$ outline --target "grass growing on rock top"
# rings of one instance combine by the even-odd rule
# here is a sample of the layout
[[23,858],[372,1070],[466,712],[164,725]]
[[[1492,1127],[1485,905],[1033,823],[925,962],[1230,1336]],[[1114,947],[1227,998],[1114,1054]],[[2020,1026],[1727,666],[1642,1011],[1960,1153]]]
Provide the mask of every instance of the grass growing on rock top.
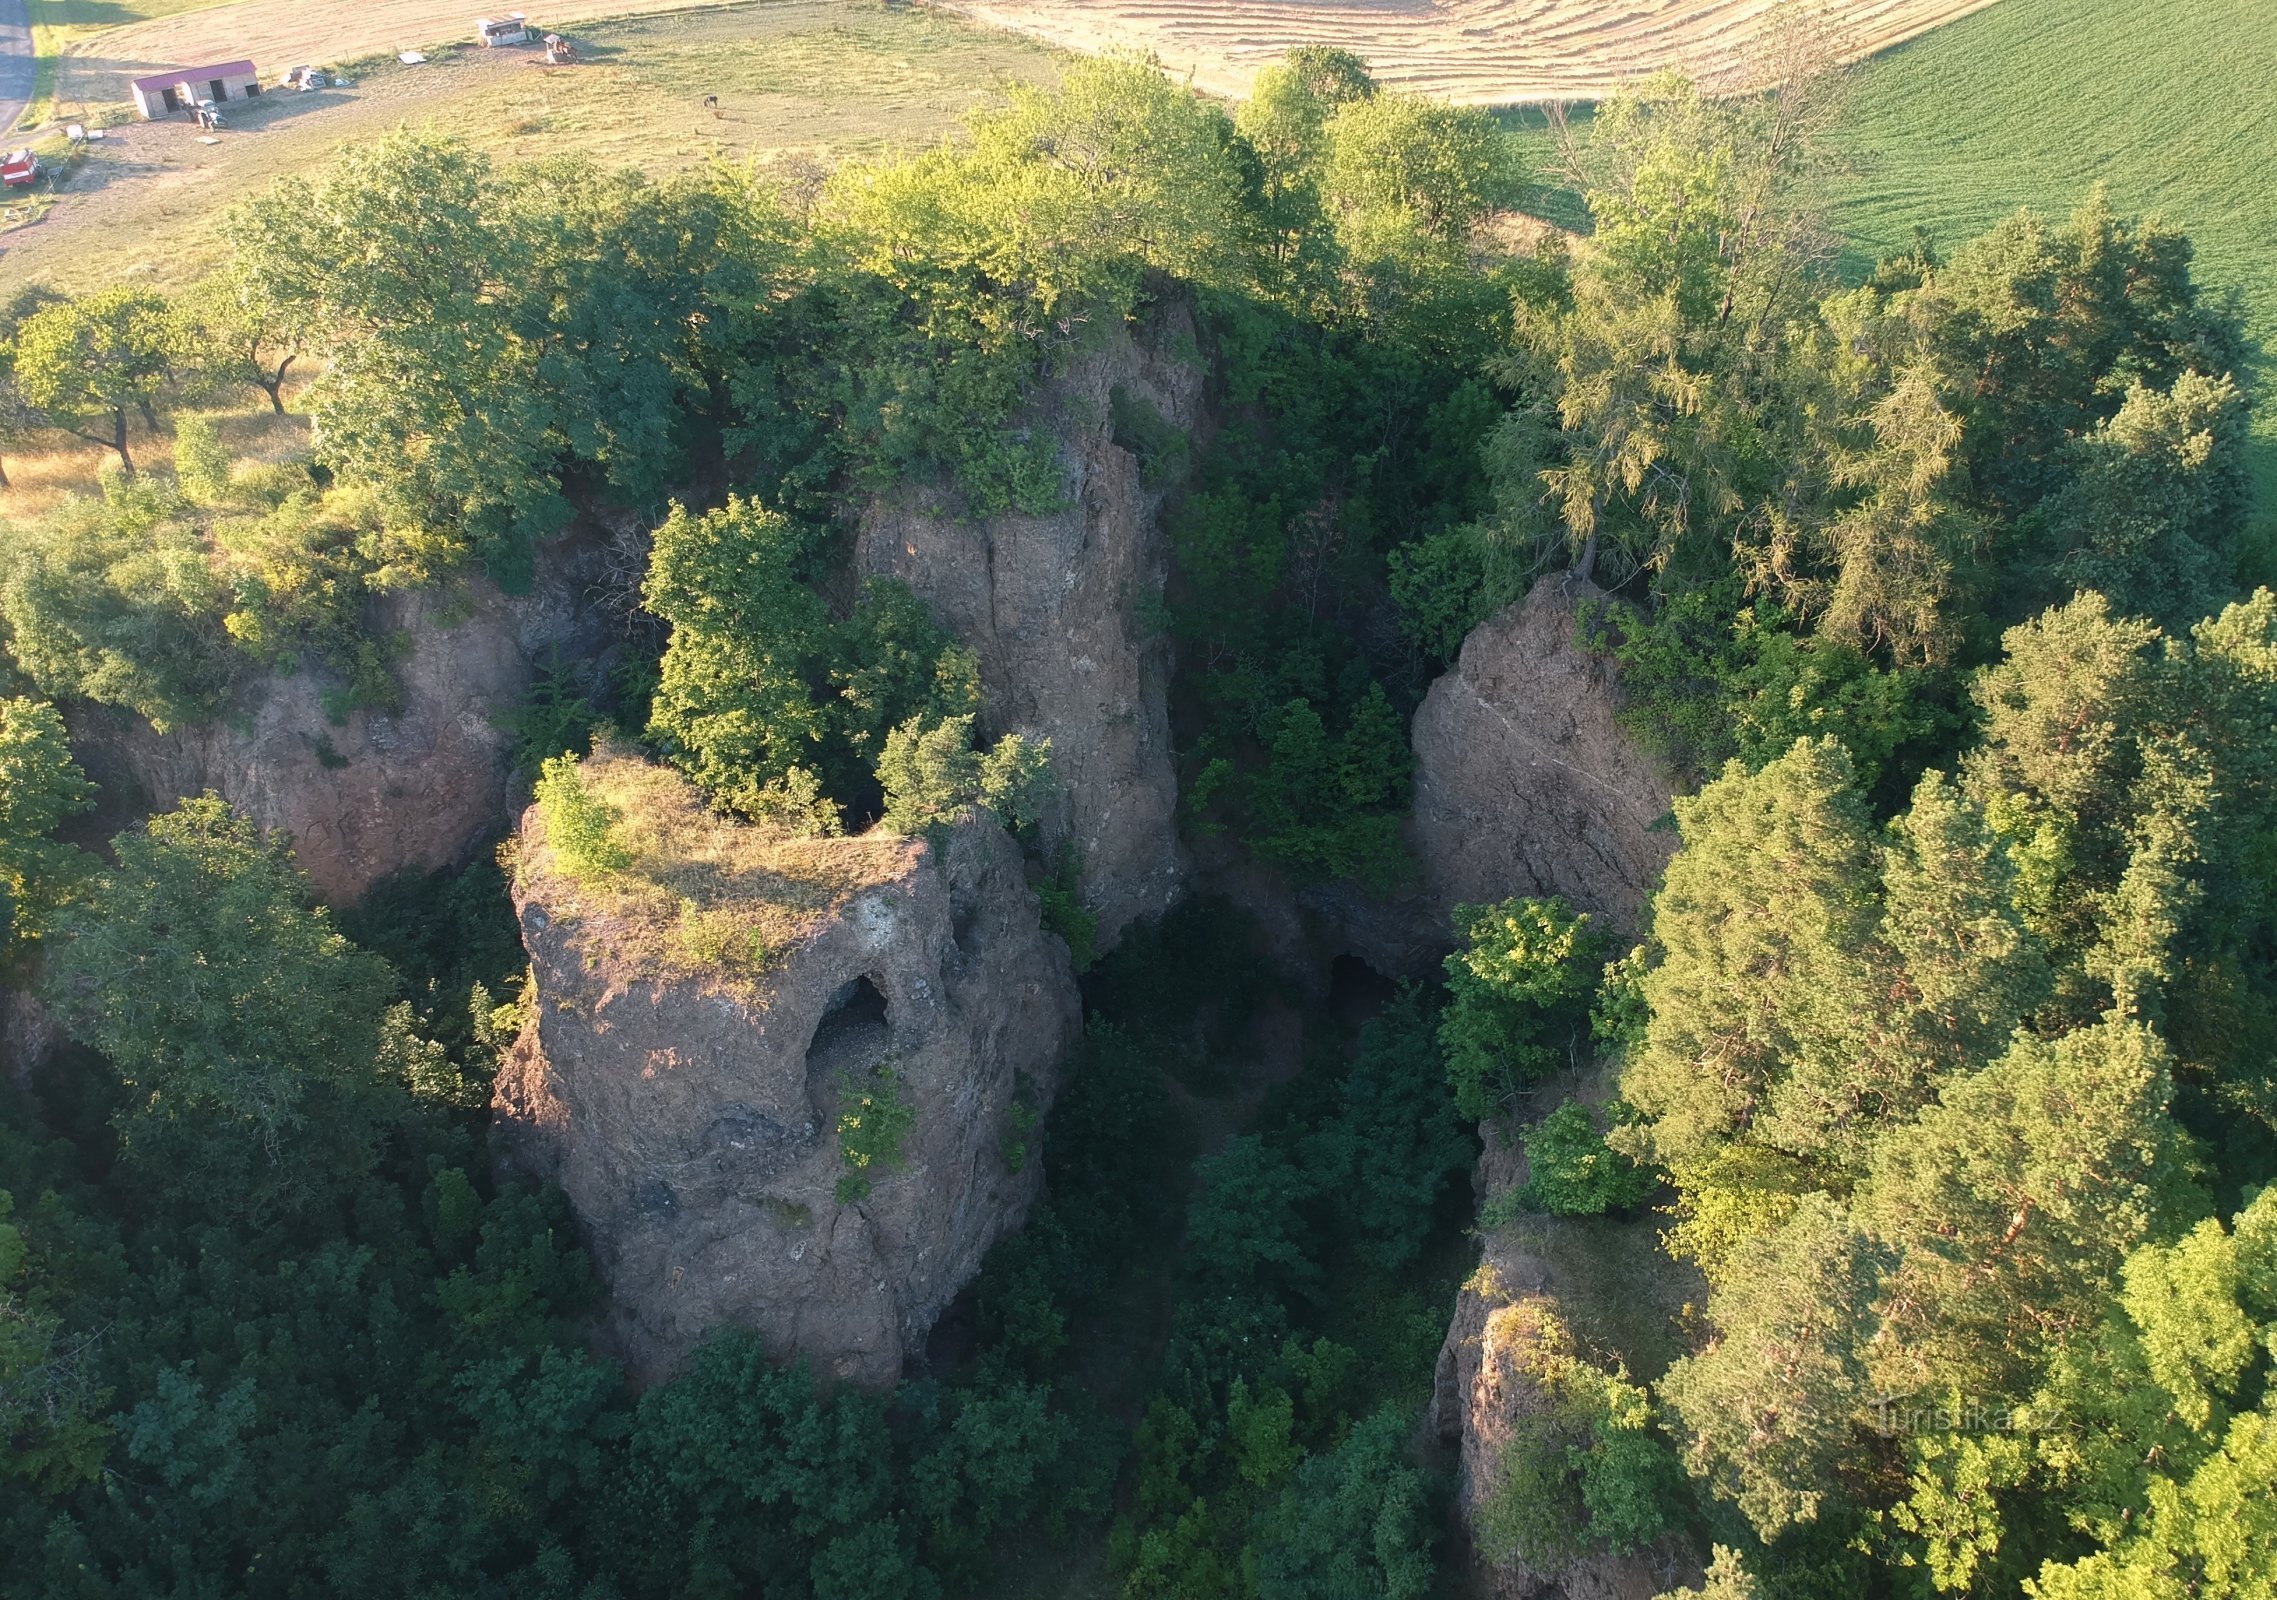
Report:
[[921,842],[880,832],[857,838],[804,837],[779,826],[731,820],[710,809],[694,786],[671,770],[604,742],[583,762],[549,768],[540,790],[541,830],[524,840],[517,871],[525,883],[542,874],[548,913],[587,918],[594,953],[652,976],[717,984],[744,999],[756,998],[756,981],[862,889],[906,875],[924,850]]

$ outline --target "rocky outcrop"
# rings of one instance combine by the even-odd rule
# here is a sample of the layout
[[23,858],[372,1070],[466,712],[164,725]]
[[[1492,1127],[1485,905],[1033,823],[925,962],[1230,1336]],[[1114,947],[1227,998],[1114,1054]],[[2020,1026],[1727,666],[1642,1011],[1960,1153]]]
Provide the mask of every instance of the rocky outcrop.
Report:
[[1198,427],[1202,375],[1190,315],[1161,310],[1134,334],[1120,328],[1045,384],[1031,410],[1060,440],[1063,508],[1050,514],[967,519],[947,488],[908,485],[877,500],[864,517],[856,552],[863,573],[900,578],[927,602],[939,621],[979,654],[990,736],[1016,731],[1050,739],[1060,795],[1042,824],[1047,852],[1071,843],[1077,858],[1081,901],[1097,916],[1103,946],[1135,917],[1160,912],[1178,897],[1187,872],[1177,835],[1177,789],[1167,709],[1168,645],[1156,621],[1169,555],[1157,518],[1169,476],[1160,453],[1147,464],[1116,438],[1134,416],[1168,442]]
[[[559,871],[535,807],[523,822],[515,897],[536,980],[533,1014],[497,1083],[494,1116],[508,1163],[565,1189],[611,1295],[606,1336],[639,1378],[663,1376],[711,1330],[729,1324],[758,1330],[778,1355],[807,1354],[829,1378],[886,1386],[996,1240],[1021,1222],[1041,1183],[1040,1163],[1024,1159],[1025,1127],[1048,1106],[1080,1013],[1064,944],[1042,930],[1017,847],[996,823],[974,815],[934,842],[888,836],[767,843],[753,827],[702,818],[716,837],[661,848],[662,904],[699,919],[732,915],[763,899],[764,962],[735,976],[663,958],[642,899],[593,894]],[[839,1117],[886,1066],[911,1117],[896,1160],[854,1172],[842,1151]]]
[[1475,628],[1464,642],[1456,668],[1433,684],[1412,722],[1416,785],[1410,837],[1422,867],[1425,897],[1441,919],[1459,903],[1486,903],[1517,895],[1558,895],[1632,936],[1677,840],[1665,824],[1675,787],[1672,777],[1642,751],[1618,719],[1620,701],[1610,665],[1574,642],[1580,606],[1606,599],[1595,587],[1554,574],[1538,582],[1526,597]]
[[[1463,1288],[1436,1367],[1429,1426],[1458,1452],[1460,1508],[1466,1523],[1476,1526],[1480,1507],[1500,1479],[1502,1456],[1523,1420],[1555,1404],[1546,1387],[1544,1356],[1566,1336],[1558,1331],[1582,1320],[1561,1292],[1568,1257],[1590,1246],[1557,1219],[1542,1219],[1531,1229],[1505,1227],[1487,1235],[1479,1268]],[[1699,1578],[1698,1557],[1682,1537],[1673,1535],[1637,1553],[1617,1556],[1598,1549],[1547,1567],[1514,1558],[1476,1561],[1480,1593],[1492,1600],[1648,1600]],[[1526,1181],[1524,1152],[1489,1136],[1476,1179],[1482,1202]],[[1583,1328],[1593,1348],[1604,1346],[1603,1329]]]
[[509,822],[508,717],[550,659],[588,664],[606,648],[612,628],[591,596],[607,558],[600,536],[574,534],[545,549],[531,593],[508,597],[480,577],[387,600],[372,621],[377,633],[401,637],[406,651],[394,667],[401,698],[394,710],[358,709],[334,718],[325,701],[333,686],[313,672],[255,678],[213,722],[160,734],[131,714],[83,704],[65,707],[76,755],[105,793],[99,823],[113,830],[211,789],[267,829],[284,831],[321,899],[337,904],[353,902],[378,880],[401,868],[430,869],[455,864]]

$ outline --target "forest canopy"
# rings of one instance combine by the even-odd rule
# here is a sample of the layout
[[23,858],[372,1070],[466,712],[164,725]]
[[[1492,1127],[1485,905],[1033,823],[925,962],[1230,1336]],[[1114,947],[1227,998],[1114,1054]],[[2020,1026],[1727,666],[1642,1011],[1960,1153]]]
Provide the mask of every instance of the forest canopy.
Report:
[[[806,193],[725,165],[660,181],[568,160],[509,168],[434,132],[397,131],[233,209],[228,268],[188,293],[21,294],[0,308],[0,417],[71,429],[113,456],[103,481],[0,541],[0,981],[37,997],[71,1041],[5,1091],[0,1153],[0,1586],[12,1595],[745,1595],[884,1600],[987,1593],[1035,1550],[1087,1549],[1124,1595],[1319,1600],[1434,1593],[1443,1477],[1410,1443],[1464,1252],[1474,1128],[1526,1154],[1521,1210],[1658,1222],[1703,1295],[1666,1370],[1632,1372],[1552,1320],[1537,1328],[1544,1412],[1506,1451],[1480,1538],[1526,1560],[1694,1542],[1712,1595],[2255,1596],[2277,1573],[2277,1199],[2277,596],[2246,526],[2252,353],[2177,232],[2101,197],[1834,277],[1805,204],[1827,80],[1801,69],[1726,101],[1659,79],[1601,108],[1574,155],[1589,231],[1508,228],[1529,179],[1495,118],[1382,87],[1349,55],[1303,50],[1228,108],[1131,57],[1075,62],[1057,90],[1017,89],[941,147],[846,165]],[[533,1000],[498,866],[396,880],[340,914],[317,905],[285,842],[209,795],[95,838],[66,716],[97,709],[169,732],[230,718],[270,673],[312,673],[340,715],[395,702],[398,597],[526,587],[563,530],[604,513],[644,529],[617,671],[536,697],[515,725],[523,777],[610,860],[574,758],[605,723],[734,815],[804,832],[925,831],[978,804],[1021,834],[1044,912],[1087,964],[1085,913],[1032,825],[1052,783],[1048,743],[990,724],[977,659],[907,587],[853,572],[852,532],[871,496],[921,481],[973,521],[1062,510],[1067,476],[1046,383],[1135,322],[1177,327],[1211,421],[1183,430],[1126,394],[1093,419],[1161,495],[1172,575],[1146,620],[1174,649],[1171,714],[1186,834],[1297,893],[1396,898],[1411,886],[1409,716],[1477,624],[1547,580],[1582,599],[1584,643],[1619,667],[1628,726],[1681,777],[1676,852],[1634,942],[1554,898],[1459,907],[1440,981],[1403,984],[1278,1081],[1250,1083],[1255,1020],[1318,1005],[1266,970],[1238,913],[1200,899],[1130,931],[1086,976],[1087,1033],[1040,1143],[1048,1195],[971,1291],[965,1353],[880,1395],[833,1387],[735,1332],[639,1394],[587,1338],[598,1291],[558,1192],[502,1179],[482,1147],[491,1080]],[[314,453],[283,465],[232,460],[200,407],[284,404],[296,364]],[[1605,1106],[1542,1093],[1594,1063],[1619,1091]],[[1160,1335],[1135,1354],[1108,1332],[1151,1298]],[[174,469],[134,458],[169,413]]]

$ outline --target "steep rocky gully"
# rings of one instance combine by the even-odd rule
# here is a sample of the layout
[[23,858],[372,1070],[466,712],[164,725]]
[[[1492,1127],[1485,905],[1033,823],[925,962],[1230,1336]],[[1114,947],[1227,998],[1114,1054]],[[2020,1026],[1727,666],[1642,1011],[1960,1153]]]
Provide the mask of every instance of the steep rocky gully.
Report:
[[[711,817],[675,776],[619,752],[588,761],[590,781],[624,796],[639,864],[604,894],[563,871],[534,811],[521,820],[514,899],[537,981],[529,1022],[496,1089],[501,1161],[561,1182],[612,1291],[604,1335],[643,1377],[665,1374],[711,1327],[743,1324],[849,1382],[888,1384],[995,1240],[1020,1224],[1041,1183],[1020,1136],[1048,1108],[1080,1015],[1065,945],[1042,929],[1015,844],[976,815],[932,839],[793,840]],[[1199,872],[1180,845],[1166,695],[1171,662],[1155,618],[1169,558],[1158,520],[1164,490],[1116,440],[1113,413],[1135,399],[1182,433],[1204,426],[1191,320],[1172,310],[1073,363],[1039,395],[1034,416],[1062,439],[1063,509],[1047,515],[967,519],[941,490],[913,485],[872,504],[857,536],[857,569],[905,580],[981,658],[987,730],[1050,738],[1060,791],[1043,829],[1047,854],[1070,849],[1102,942],[1176,901]],[[321,896],[346,903],[395,869],[461,862],[506,820],[510,795],[503,721],[551,657],[591,665],[608,651],[608,538],[593,529],[548,551],[532,594],[509,598],[480,583],[404,601],[383,623],[406,637],[400,706],[332,720],[310,678],[262,681],[214,725],[166,734],[82,707],[69,714],[113,823],[210,787],[294,843]],[[1576,642],[1577,611],[1597,593],[1552,579],[1476,629],[1414,716],[1416,892],[1389,905],[1337,891],[1305,898],[1211,863],[1206,880],[1256,912],[1285,956],[1359,955],[1386,972],[1427,972],[1446,948],[1455,905],[1555,893],[1633,935],[1675,839],[1660,826],[1674,785],[1624,733],[1608,666]],[[1501,1447],[1540,1395],[1528,1376],[1526,1340],[1549,1309],[1601,1350],[1631,1355],[1570,1296],[1604,1240],[1539,1222],[1488,1237],[1441,1354],[1432,1424],[1461,1459],[1465,1510],[1493,1489]],[[1536,1571],[1511,1563],[1482,1573],[1495,1596],[1649,1596],[1684,1566],[1678,1551]],[[890,1161],[850,1167],[839,1116],[882,1084],[907,1124]],[[1476,1181],[1482,1204],[1524,1178],[1523,1157],[1491,1132]]]

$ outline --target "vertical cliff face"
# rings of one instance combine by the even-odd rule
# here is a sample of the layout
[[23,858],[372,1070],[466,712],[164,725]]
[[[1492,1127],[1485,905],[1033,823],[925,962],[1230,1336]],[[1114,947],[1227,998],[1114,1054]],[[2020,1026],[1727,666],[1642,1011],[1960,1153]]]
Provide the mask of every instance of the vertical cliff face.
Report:
[[1410,836],[1422,866],[1425,897],[1441,919],[1458,903],[1486,903],[1517,895],[1559,895],[1626,934],[1634,934],[1676,842],[1674,830],[1656,826],[1668,813],[1675,783],[1620,725],[1618,692],[1608,663],[1594,659],[1574,642],[1579,607],[1605,599],[1600,590],[1553,575],[1538,581],[1527,597],[1478,626],[1466,639],[1456,668],[1435,682],[1414,717],[1415,794]]
[[[1627,938],[1638,937],[1677,836],[1663,826],[1676,783],[1619,724],[1620,699],[1610,663],[1594,658],[1574,641],[1579,611],[1603,592],[1553,575],[1468,635],[1456,668],[1435,682],[1414,717],[1415,795],[1409,835],[1422,868],[1421,909],[1444,941],[1452,908],[1524,895],[1559,895]],[[1462,1291],[1440,1357],[1432,1411],[1434,1427],[1460,1453],[1462,1509],[1472,1523],[1500,1480],[1503,1453],[1526,1420],[1554,1404],[1541,1376],[1559,1325],[1575,1327],[1596,1349],[1620,1349],[1572,1303],[1566,1280],[1617,1231],[1641,1269],[1621,1292],[1642,1305],[1652,1294],[1644,1279],[1671,1266],[1655,1257],[1649,1222],[1586,1235],[1578,1223],[1543,1218],[1487,1236],[1478,1270]],[[1697,1577],[1698,1566],[1680,1539],[1632,1555],[1588,1554],[1546,1569],[1515,1558],[1478,1563],[1483,1592],[1499,1600],[1645,1600]],[[1478,1179],[1481,1203],[1525,1182],[1524,1155],[1498,1130],[1488,1129]],[[1611,1085],[1598,1081],[1584,1098],[1604,1098]]]
[[399,635],[408,647],[396,666],[401,702],[392,710],[361,709],[334,720],[325,707],[326,684],[313,674],[255,677],[214,722],[160,734],[131,714],[85,705],[65,707],[77,756],[105,793],[103,823],[115,828],[211,789],[264,827],[291,835],[299,862],[324,901],[350,903],[393,870],[450,866],[508,821],[508,734],[501,725],[550,658],[586,662],[606,648],[611,629],[591,596],[604,559],[599,539],[571,537],[545,549],[531,593],[507,597],[483,579],[391,599],[374,620],[379,633]]
[[1140,460],[1116,441],[1115,416],[1147,413],[1180,436],[1197,426],[1202,375],[1189,315],[1170,309],[1133,333],[1120,329],[1045,385],[1032,409],[1061,439],[1064,505],[1050,515],[967,520],[944,488],[909,485],[873,503],[860,530],[856,558],[863,573],[900,578],[928,603],[938,620],[979,653],[990,735],[1017,732],[1050,739],[1061,794],[1042,824],[1047,850],[1073,845],[1083,904],[1098,916],[1101,943],[1109,943],[1131,919],[1163,910],[1179,896],[1187,869],[1177,836],[1177,789],[1167,709],[1168,643],[1150,618],[1162,595],[1169,553],[1157,520],[1165,484],[1148,482]]
[[[880,834],[845,840],[784,840],[708,816],[676,777],[623,757],[588,761],[589,782],[629,813],[634,863],[619,885],[586,886],[562,871],[535,807],[523,822],[515,897],[536,980],[534,1011],[499,1081],[493,1110],[508,1161],[565,1189],[611,1293],[608,1335],[639,1377],[660,1377],[717,1326],[756,1328],[779,1355],[806,1354],[829,1377],[885,1386],[997,1239],[1020,1224],[1041,1183],[1040,1164],[1024,1158],[1028,1119],[1048,1107],[1080,1014],[1064,944],[1042,931],[1016,846],[996,823],[974,815],[934,842]],[[860,1170],[848,1163],[840,1120],[883,1083],[908,1118],[897,1152]]]

